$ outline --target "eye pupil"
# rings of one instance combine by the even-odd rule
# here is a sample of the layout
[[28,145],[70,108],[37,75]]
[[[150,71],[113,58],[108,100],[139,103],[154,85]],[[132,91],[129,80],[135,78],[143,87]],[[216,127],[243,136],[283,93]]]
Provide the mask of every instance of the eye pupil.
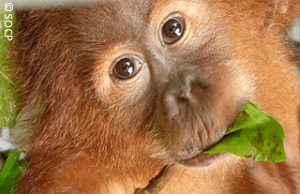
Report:
[[172,38],[176,38],[176,37],[181,35],[181,27],[177,25],[179,24],[175,23],[172,23],[169,29],[169,31],[168,35],[171,39],[172,36]]
[[136,68],[135,64],[132,59],[128,58],[124,58],[117,62],[115,66],[114,67],[114,72],[121,78],[128,78],[132,76],[136,73]]
[[165,43],[172,43],[174,42],[182,35],[183,31],[183,24],[176,18],[171,18],[163,25],[162,29],[162,33],[164,40]]

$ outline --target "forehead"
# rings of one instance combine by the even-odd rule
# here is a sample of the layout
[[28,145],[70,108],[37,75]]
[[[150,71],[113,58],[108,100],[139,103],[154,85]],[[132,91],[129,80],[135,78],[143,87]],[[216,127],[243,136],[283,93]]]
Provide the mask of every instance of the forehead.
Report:
[[81,33],[83,33],[85,37],[90,39],[101,40],[105,42],[116,42],[122,40],[136,38],[143,34],[143,33],[147,27],[147,22],[152,9],[152,2],[145,0],[115,0],[110,2],[101,2],[89,5],[83,8],[75,9],[73,11],[76,16],[76,19],[80,28]]
[[131,40],[138,40],[146,36],[152,31],[159,28],[159,26],[168,15],[178,12],[187,14],[194,18],[198,18],[193,16],[198,16],[205,12],[199,10],[205,7],[201,1],[177,0],[112,0],[114,1],[102,2],[102,1],[88,6],[79,11],[75,9],[74,12],[76,19],[81,27],[80,29],[86,38],[93,40],[102,41],[104,44],[109,42],[111,44],[122,41]]

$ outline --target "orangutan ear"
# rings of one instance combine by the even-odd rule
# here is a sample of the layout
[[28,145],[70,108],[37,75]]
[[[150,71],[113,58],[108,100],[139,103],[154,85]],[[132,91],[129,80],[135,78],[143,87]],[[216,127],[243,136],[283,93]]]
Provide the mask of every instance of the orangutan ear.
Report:
[[273,20],[273,25],[281,27],[286,27],[291,25],[293,21],[300,13],[300,1],[298,0],[273,0],[273,16],[274,22]]

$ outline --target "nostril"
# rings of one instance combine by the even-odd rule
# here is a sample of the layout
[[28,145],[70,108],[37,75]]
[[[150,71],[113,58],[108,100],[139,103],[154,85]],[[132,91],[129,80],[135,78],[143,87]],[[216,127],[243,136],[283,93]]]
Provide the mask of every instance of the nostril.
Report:
[[187,101],[185,102],[189,101],[190,97],[191,99],[191,93],[190,89],[183,89],[179,95],[178,94],[178,99],[181,101]]

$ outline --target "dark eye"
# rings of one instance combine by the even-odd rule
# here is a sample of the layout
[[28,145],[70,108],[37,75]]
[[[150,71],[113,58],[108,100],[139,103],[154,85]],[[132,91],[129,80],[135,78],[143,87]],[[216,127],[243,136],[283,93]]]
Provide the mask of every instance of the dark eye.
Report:
[[165,22],[162,28],[162,35],[164,43],[169,44],[173,43],[180,38],[183,33],[184,29],[183,20],[182,22],[181,18],[176,18],[175,17],[170,19]]
[[114,67],[114,73],[119,77],[124,79],[129,78],[136,74],[139,69],[141,65],[140,63],[136,64],[135,60],[134,60],[130,58],[123,58],[116,63]]

